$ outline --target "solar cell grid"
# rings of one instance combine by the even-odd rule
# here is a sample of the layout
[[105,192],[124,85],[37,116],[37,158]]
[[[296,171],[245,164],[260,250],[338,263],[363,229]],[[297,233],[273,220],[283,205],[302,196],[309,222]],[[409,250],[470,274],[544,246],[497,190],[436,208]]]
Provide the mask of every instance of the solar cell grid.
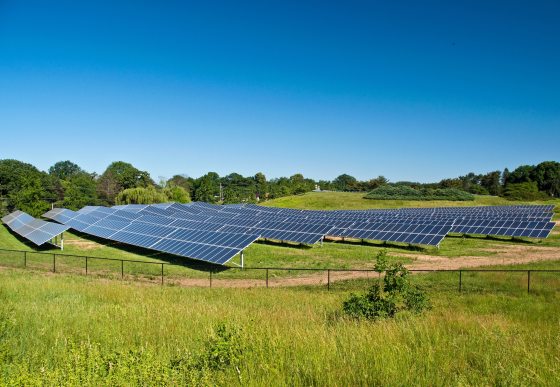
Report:
[[16,211],[2,218],[2,220],[12,231],[29,240],[37,245],[41,245],[49,241],[67,230],[70,227],[52,223],[37,219],[22,211]]
[[[215,243],[224,244],[246,243],[243,238],[204,234],[207,232],[217,232],[272,239],[314,244],[326,235],[433,245],[437,245],[449,231],[458,232],[490,232],[494,235],[508,234],[535,237],[541,237],[549,233],[552,206],[484,207],[458,208],[320,211],[263,207],[250,204],[221,206],[204,203],[191,203],[187,204],[167,203],[162,205],[134,206],[117,206],[111,209],[87,208],[78,215],[60,210],[53,210],[46,214],[59,221],[83,228],[89,222],[96,233],[106,235],[118,229],[133,235],[121,234],[119,238],[126,238],[131,242],[138,243],[136,235],[166,239],[181,238],[176,242],[197,243],[203,241],[210,245]],[[182,244],[177,249],[197,252],[200,247]],[[109,217],[114,224],[104,223],[103,216]],[[151,239],[141,243],[146,246]],[[186,242],[185,238],[195,239]],[[84,218],[89,214],[93,218]],[[121,226],[128,222],[129,226]]]

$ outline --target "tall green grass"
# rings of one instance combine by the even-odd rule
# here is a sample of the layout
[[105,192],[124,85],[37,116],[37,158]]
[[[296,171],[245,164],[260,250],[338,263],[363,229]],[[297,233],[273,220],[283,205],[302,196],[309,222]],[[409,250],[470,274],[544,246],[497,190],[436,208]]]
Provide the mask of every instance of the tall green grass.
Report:
[[[374,323],[345,319],[340,313],[341,301],[348,297],[347,289],[320,290],[296,289],[209,289],[146,285],[108,280],[100,281],[78,276],[41,274],[17,269],[1,269],[0,277],[0,385],[195,385],[492,385],[557,385],[560,381],[558,362],[560,355],[560,292],[547,289],[528,295],[513,288],[511,292],[466,292],[429,290],[433,308],[422,316],[407,315],[396,320]],[[208,367],[202,360],[208,355],[209,341],[220,322],[237,332],[235,344],[242,353],[241,361],[219,368]],[[425,275],[421,281],[439,281],[437,277]],[[555,280],[556,289],[560,289],[560,282]]]

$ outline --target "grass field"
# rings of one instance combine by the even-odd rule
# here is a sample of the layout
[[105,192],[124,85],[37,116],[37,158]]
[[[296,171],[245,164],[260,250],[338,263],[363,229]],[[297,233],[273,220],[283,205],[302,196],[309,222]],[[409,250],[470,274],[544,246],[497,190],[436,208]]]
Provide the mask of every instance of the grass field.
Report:
[[[90,269],[104,277],[68,274],[81,272],[83,262],[76,258],[57,256],[57,274],[51,274],[51,256],[30,253],[35,250],[2,227],[0,231],[0,247],[28,251],[28,270],[0,265],[0,385],[268,385],[560,385],[560,274],[532,273],[531,294],[527,294],[527,273],[462,273],[462,293],[458,293],[458,273],[437,273],[414,275],[412,281],[427,289],[433,307],[422,316],[406,315],[391,321],[370,322],[350,320],[341,316],[341,304],[351,291],[364,290],[375,278],[357,278],[336,282],[328,292],[324,286],[303,285],[294,287],[237,289],[172,286],[172,277],[207,278],[207,267],[200,270],[180,266],[164,269],[168,286],[157,286],[148,282],[158,283],[159,265],[148,270],[142,265],[127,263],[125,281],[111,279],[119,277],[120,263],[90,262]],[[522,269],[560,269],[560,235],[556,231],[547,241],[539,242],[476,238],[446,238],[439,249],[409,249],[402,246],[375,246],[367,244],[330,242],[321,247],[282,246],[257,243],[246,250],[247,266],[324,267],[371,268],[376,254],[384,247],[393,259],[413,265],[442,261],[448,264],[468,262],[474,258],[499,266],[514,257],[530,254],[547,254],[549,261],[499,267]],[[160,255],[67,233],[64,253],[155,262],[182,261],[170,256]],[[376,206],[372,201],[361,199],[355,194],[320,193],[281,199],[266,203],[301,208],[360,208]],[[253,274],[236,270],[217,274],[218,279],[248,279]],[[21,266],[21,255],[0,252],[0,260]],[[476,204],[501,204],[497,198],[476,198]],[[415,202],[414,205],[444,205],[438,202]],[[279,277],[298,274],[278,272],[271,275]],[[43,252],[60,252],[47,247]]]
[[[547,287],[527,295],[516,281],[495,280],[495,285],[506,292],[481,292],[474,290],[477,283],[489,281],[473,275],[469,280],[470,291],[463,294],[445,288],[446,280],[436,274],[417,277],[424,284],[429,284],[433,308],[423,316],[406,315],[396,320],[373,323],[348,320],[340,315],[341,302],[349,295],[343,286],[330,291],[302,289],[257,289],[245,290],[162,287],[107,280],[101,281],[78,276],[40,274],[18,269],[2,269],[0,273],[0,384],[5,385],[215,385],[545,385],[557,385],[560,381],[558,362],[560,355],[560,292],[546,289],[560,289],[560,277],[549,278]],[[212,341],[220,322],[235,335]]]
[[[499,205],[530,204],[554,204],[560,206],[560,200],[558,199],[542,202],[512,202],[500,197],[490,196],[475,196],[475,201],[434,201],[390,200],[378,200],[364,199],[364,193],[344,192],[313,192],[300,195],[284,197],[268,201],[263,203],[265,206],[278,207],[321,210],[352,209],[396,208],[409,207],[453,207],[476,206]],[[560,211],[560,208],[556,208],[556,211]]]

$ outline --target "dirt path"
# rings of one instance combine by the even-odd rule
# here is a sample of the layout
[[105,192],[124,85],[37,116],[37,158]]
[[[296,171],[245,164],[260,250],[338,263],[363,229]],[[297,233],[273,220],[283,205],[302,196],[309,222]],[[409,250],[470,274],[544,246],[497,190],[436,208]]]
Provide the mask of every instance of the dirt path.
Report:
[[[452,258],[441,256],[399,254],[399,256],[405,256],[415,261],[405,266],[410,270],[451,270],[473,268],[494,265],[501,265],[522,264],[531,262],[560,260],[560,249],[547,247],[523,246],[510,246],[501,247],[484,250],[495,254],[490,256],[468,256]],[[284,287],[327,284],[327,271],[304,276],[281,278],[269,278],[268,287]],[[212,287],[242,288],[261,287],[266,286],[266,279],[213,279]],[[377,275],[376,273],[354,271],[342,272],[330,271],[330,283],[344,280],[364,278],[371,278]],[[192,286],[209,287],[209,279],[180,279],[173,282],[181,286]]]
[[[517,245],[494,246],[483,251],[493,253],[489,256],[474,256],[452,257],[398,253],[400,257],[411,258],[413,262],[405,266],[410,270],[452,270],[501,265],[521,264],[542,261],[560,261],[560,248]],[[312,274],[302,276],[277,278],[271,275],[268,282],[268,287],[282,287],[326,285],[328,280],[327,271],[319,271]],[[212,278],[212,287],[235,288],[266,287],[265,272],[258,272],[259,279],[228,279]],[[345,280],[376,277],[377,273],[358,271],[330,271],[330,283]],[[210,278],[174,278],[166,277],[163,282],[188,287],[210,287]]]

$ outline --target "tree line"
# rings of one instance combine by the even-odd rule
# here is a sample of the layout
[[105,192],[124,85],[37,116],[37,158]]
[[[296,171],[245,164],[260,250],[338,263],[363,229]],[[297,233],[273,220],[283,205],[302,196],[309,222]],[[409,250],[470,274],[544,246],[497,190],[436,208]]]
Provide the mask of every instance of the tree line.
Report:
[[543,162],[535,166],[524,165],[513,170],[495,171],[484,174],[471,173],[455,178],[442,180],[438,183],[390,182],[383,176],[361,181],[350,175],[343,174],[330,181],[307,178],[298,173],[291,176],[269,179],[261,172],[247,177],[234,172],[224,177],[213,171],[197,178],[179,175],[156,182],[147,171],[143,171],[126,162],[118,161],[111,163],[101,175],[85,171],[78,165],[70,161],[58,161],[45,172],[28,163],[10,159],[0,160],[0,211],[3,215],[18,208],[35,216],[42,214],[53,206],[76,210],[86,205],[144,204],[174,201],[184,203],[194,200],[212,203],[253,203],[290,195],[302,194],[316,189],[337,191],[368,192],[385,185],[403,185],[418,189],[454,188],[474,194],[500,195],[516,200],[532,200],[560,196],[560,163],[552,161]]

